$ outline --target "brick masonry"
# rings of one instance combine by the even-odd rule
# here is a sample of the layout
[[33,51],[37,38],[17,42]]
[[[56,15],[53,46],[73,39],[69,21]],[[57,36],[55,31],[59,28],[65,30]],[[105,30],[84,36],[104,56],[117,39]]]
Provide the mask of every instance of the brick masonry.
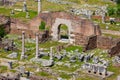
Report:
[[[69,13],[63,12],[48,12],[46,13],[42,13],[40,14],[36,17],[30,21],[28,22],[24,22],[17,19],[13,19],[13,17],[11,20],[10,33],[14,34],[18,34],[21,35],[22,31],[24,31],[26,32],[26,36],[29,37],[34,37],[37,32],[41,33],[45,35],[44,33],[39,31],[39,26],[41,22],[42,21],[46,22],[46,27],[49,27],[50,31],[49,29],[50,32],[49,32],[53,40],[58,40],[58,31],[57,33],[59,25],[64,24],[68,26],[69,34],[68,33],[69,37],[70,43],[78,45],[81,45],[85,47],[85,50],[93,49],[97,47],[97,48],[110,49],[112,50],[115,49],[115,50],[118,49],[119,45],[116,44],[120,41],[120,39],[113,39],[109,37],[99,36],[101,35],[101,31],[99,25],[97,25],[90,21],[91,20],[84,19],[78,16],[75,16]],[[4,17],[1,17],[1,23],[3,23],[3,21],[8,20],[6,19],[4,20]],[[111,52],[109,53],[112,54],[117,54],[118,52],[117,53]],[[113,48],[114,46],[115,48]],[[94,35],[96,36],[93,36]]]
[[66,12],[49,12],[47,13],[41,13],[39,16],[41,19],[42,20],[46,22],[48,27],[49,25],[50,27],[51,35],[53,40],[58,40],[58,27],[62,24],[63,24],[67,25],[69,33],[68,36],[69,34],[69,39],[70,43],[83,44],[78,41],[82,39],[78,39],[82,37],[79,37],[79,35],[85,37],[93,35],[101,35],[101,31],[99,26],[90,21],[90,20],[82,18],[78,16],[76,16]]
[[87,45],[85,46],[84,51],[85,51],[97,48],[106,49],[108,49],[108,54],[111,56],[118,55],[120,52],[120,39],[116,38],[114,39],[110,37],[102,36],[98,36],[94,35],[89,37],[88,38]]
[[11,21],[10,17],[5,17],[7,16],[0,15],[0,26],[1,24],[3,28],[4,27],[6,33],[10,33],[10,32],[11,28],[10,30]]

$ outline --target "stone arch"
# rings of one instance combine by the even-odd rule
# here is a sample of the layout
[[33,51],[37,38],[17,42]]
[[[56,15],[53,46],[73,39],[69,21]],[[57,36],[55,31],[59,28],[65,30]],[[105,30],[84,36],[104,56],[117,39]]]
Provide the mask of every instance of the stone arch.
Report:
[[58,41],[59,40],[58,37],[58,29],[59,25],[64,24],[68,27],[68,38],[70,43],[73,43],[74,41],[74,39],[71,39],[71,34],[73,31],[72,27],[72,23],[71,20],[65,19],[56,18],[55,22],[52,26],[52,30],[51,28],[52,32],[51,35],[53,40]]

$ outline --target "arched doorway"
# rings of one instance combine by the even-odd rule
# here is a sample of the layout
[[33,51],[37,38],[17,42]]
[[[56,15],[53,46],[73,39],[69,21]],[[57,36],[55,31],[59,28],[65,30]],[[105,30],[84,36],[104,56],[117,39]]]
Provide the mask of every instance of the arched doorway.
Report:
[[69,32],[68,27],[64,24],[60,24],[58,27],[58,40],[64,42],[68,42],[69,38]]
[[[52,39],[52,40],[56,41],[63,42],[73,43],[74,41],[75,40],[71,38],[71,32],[73,32],[73,30],[72,25],[70,20],[64,19],[56,18],[55,22],[52,26],[51,32],[53,33],[51,33]],[[63,31],[64,33],[64,27],[67,35],[62,34]],[[65,26],[66,26],[66,27],[65,28]]]

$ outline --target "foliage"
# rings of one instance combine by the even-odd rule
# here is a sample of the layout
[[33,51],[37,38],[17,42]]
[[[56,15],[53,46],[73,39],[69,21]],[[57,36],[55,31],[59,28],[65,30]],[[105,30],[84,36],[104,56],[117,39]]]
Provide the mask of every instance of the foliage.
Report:
[[120,4],[120,0],[115,1],[118,3],[116,4]]
[[108,7],[108,12],[109,16],[115,15],[117,11],[117,8],[115,7]]
[[117,15],[120,15],[120,4],[118,4],[117,7]]
[[117,17],[120,16],[119,13],[120,15],[120,0],[117,0],[117,5],[115,6],[109,6],[108,8],[108,12],[109,16],[113,16]]
[[41,23],[39,27],[39,30],[45,30],[45,25],[47,24],[43,21],[41,21]]

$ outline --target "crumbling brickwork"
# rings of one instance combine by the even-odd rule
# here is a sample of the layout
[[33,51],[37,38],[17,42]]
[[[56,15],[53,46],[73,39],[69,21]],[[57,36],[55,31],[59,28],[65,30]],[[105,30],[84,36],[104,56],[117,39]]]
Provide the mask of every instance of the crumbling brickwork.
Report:
[[58,29],[59,25],[63,24],[67,25],[68,29],[69,40],[72,44],[74,43],[78,45],[81,44],[86,44],[84,40],[86,40],[84,39],[88,37],[86,36],[97,35],[101,35],[101,31],[99,26],[94,24],[94,23],[87,19],[84,19],[78,16],[76,16],[66,12],[44,12],[46,13],[41,13],[36,17],[29,22],[25,23],[19,20],[13,19],[12,18],[11,29],[11,33],[14,33],[21,34],[21,31],[25,31],[27,36],[31,36],[34,37],[36,32],[40,32],[39,30],[39,26],[42,20],[43,21],[46,23],[46,27],[50,28],[49,29],[49,32],[52,38],[52,40],[59,40],[58,37],[59,33],[58,35]]
[[97,36],[96,35],[88,37],[87,45],[85,46],[84,51],[85,51],[97,48],[106,49],[108,49],[109,52],[107,53],[111,56],[118,55],[120,52],[120,39],[116,38],[115,39],[110,37],[102,36]]
[[0,15],[0,23],[1,27],[4,27],[6,33],[9,33],[11,29],[10,27],[11,23],[11,21],[10,17]]
[[111,48],[111,47],[113,44],[113,39],[110,37],[101,36],[97,36],[97,47],[100,48],[107,49]]
[[93,36],[88,37],[87,45],[86,46],[84,50],[84,51],[93,49],[97,48],[97,36],[95,35],[91,35]]
[[75,43],[76,45],[80,45],[85,46],[86,45],[88,40],[87,41],[87,37],[81,34],[77,33],[75,33]]
[[118,55],[120,55],[120,41],[110,49],[109,50],[108,54],[111,56]]

